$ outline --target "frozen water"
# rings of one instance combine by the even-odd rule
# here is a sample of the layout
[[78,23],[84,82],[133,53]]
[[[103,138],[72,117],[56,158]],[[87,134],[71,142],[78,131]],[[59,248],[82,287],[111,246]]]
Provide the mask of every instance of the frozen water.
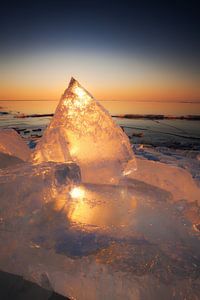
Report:
[[0,152],[12,156],[19,158],[21,160],[26,161],[29,159],[31,152],[27,145],[16,131],[12,129],[1,129],[0,132]]
[[[55,114],[50,123],[43,136],[37,145],[33,157],[33,161],[37,163],[45,161],[50,161],[61,162],[71,160],[76,161],[81,168],[82,176],[86,181],[96,181],[100,182],[113,181],[113,178],[119,176],[127,162],[132,159],[132,168],[135,169],[134,161],[135,163],[133,152],[127,136],[122,130],[112,119],[108,112],[101,106],[99,102],[92,97],[76,80],[72,78],[68,87],[64,93],[56,110]],[[94,178],[94,170],[96,170]]]
[[[44,287],[55,291],[73,299],[90,300],[97,299],[147,299],[151,300],[170,299],[182,300],[183,296],[191,300],[200,298],[199,279],[200,258],[199,253],[200,246],[199,233],[195,230],[191,221],[187,216],[187,212],[191,205],[185,205],[182,211],[175,203],[171,192],[137,179],[124,178],[119,185],[100,185],[88,183],[81,183],[80,173],[77,165],[50,162],[35,165],[27,164],[23,166],[0,171],[0,177],[1,209],[0,214],[0,233],[1,245],[0,268],[5,271],[22,275],[26,278]],[[152,171],[149,165],[143,167],[146,173]],[[163,182],[169,177],[167,172],[162,175]],[[190,180],[187,187],[191,192],[193,187]],[[187,174],[183,172],[182,177],[187,179]],[[178,169],[177,174],[184,170]],[[164,166],[160,171],[164,172]],[[156,162],[154,168],[158,167]]]
[[65,162],[70,161],[72,160],[69,152],[68,143],[65,132],[66,131],[64,127],[60,126],[61,127],[56,127],[49,130],[49,127],[47,128],[42,137],[37,145],[33,155],[34,159],[35,160],[33,161],[38,163],[51,161],[56,162]]
[[137,160],[137,170],[128,176],[131,178],[139,180],[152,185],[163,189],[171,193],[171,195],[174,201],[177,201],[185,199],[189,202],[193,202],[197,201],[200,205],[200,201],[199,197],[200,193],[200,189],[192,177],[192,176],[188,171],[181,168],[175,166],[149,160],[146,160],[139,158]]
[[[0,184],[1,204],[3,208],[4,204],[13,213],[17,215],[19,213],[18,209],[20,209],[21,205],[32,211],[34,207],[37,207],[38,203],[40,208],[47,202],[51,200],[48,199],[54,198],[63,186],[68,185],[70,188],[71,183],[75,184],[81,182],[81,176],[79,167],[74,163],[57,163],[51,162],[49,163],[42,163],[38,165],[34,165],[27,163],[21,164],[14,167],[0,170]],[[2,209],[1,214],[2,218],[4,214]]]
[[0,169],[2,169],[6,168],[10,166],[13,166],[17,164],[24,163],[24,161],[14,156],[13,156],[0,152]]
[[200,184],[200,151],[196,150],[175,149],[167,147],[154,147],[147,145],[137,144],[139,145],[134,145],[134,150],[135,154],[139,156],[140,158],[142,157],[147,159],[161,162],[167,164],[180,167],[188,171],[196,181],[196,182]]
[[[72,299],[89,300],[119,300],[123,299],[138,300],[165,300],[200,299],[200,247],[199,230],[200,226],[199,199],[200,189],[188,171],[176,166],[138,158],[136,171],[136,161],[127,137],[95,99],[73,79],[72,79],[58,106],[54,117],[37,146],[31,161],[27,162],[30,154],[17,134],[12,131],[4,131],[0,143],[4,164],[0,171],[0,239],[1,243],[0,262],[1,270],[21,275],[47,289],[53,290]],[[14,161],[6,163],[9,155]]]

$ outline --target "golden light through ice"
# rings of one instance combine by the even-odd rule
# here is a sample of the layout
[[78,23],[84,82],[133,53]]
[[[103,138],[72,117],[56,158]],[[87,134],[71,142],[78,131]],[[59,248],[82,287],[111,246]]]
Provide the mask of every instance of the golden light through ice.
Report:
[[[81,109],[88,105],[91,101],[91,96],[87,93],[86,92],[82,87],[78,86],[78,84],[79,83],[75,82],[71,89],[73,96],[64,101],[64,104],[69,107],[69,112],[70,114],[70,110],[75,110],[73,109],[77,108]],[[71,101],[71,105],[69,105],[70,103]]]
[[71,197],[77,199],[75,198],[79,198],[79,199],[84,197],[85,196],[85,192],[83,188],[81,187],[77,187],[77,186],[73,188],[70,190],[70,195]]
[[70,205],[68,207],[67,216],[72,222],[81,227],[86,226],[95,226],[104,228],[108,227],[117,226],[123,227],[128,225],[130,222],[134,222],[132,215],[137,207],[137,200],[132,194],[131,190],[125,187],[107,186],[96,185],[90,184],[84,184],[80,186],[74,186],[69,193],[70,193],[71,199]]
[[75,86],[74,89],[75,94],[79,97],[84,97],[86,94],[84,90],[78,86]]
[[[73,161],[78,164],[81,170],[82,178],[85,182],[98,182],[109,183],[118,182],[119,178],[123,175],[122,173],[125,167],[130,160],[135,163],[131,164],[136,166],[136,162],[130,142],[127,136],[100,103],[85,89],[73,78],[72,78],[67,89],[63,93],[53,118],[38,143],[32,155],[32,160],[35,164],[47,161],[58,162],[62,162]],[[133,166],[130,167],[134,170]]]

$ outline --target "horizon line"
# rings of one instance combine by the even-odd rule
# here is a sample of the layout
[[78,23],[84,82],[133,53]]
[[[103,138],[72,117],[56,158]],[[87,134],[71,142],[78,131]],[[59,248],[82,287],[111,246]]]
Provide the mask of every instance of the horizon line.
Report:
[[[196,103],[200,104],[200,99],[194,100],[117,100],[111,99],[113,100],[98,100],[97,98],[97,101],[102,102],[138,102],[150,102],[167,103],[192,103],[190,104]],[[57,102],[61,100],[44,99],[28,99],[30,100],[22,99],[0,99],[0,102],[6,101],[11,102],[9,101],[22,102],[42,102],[40,101],[49,102],[47,101]]]

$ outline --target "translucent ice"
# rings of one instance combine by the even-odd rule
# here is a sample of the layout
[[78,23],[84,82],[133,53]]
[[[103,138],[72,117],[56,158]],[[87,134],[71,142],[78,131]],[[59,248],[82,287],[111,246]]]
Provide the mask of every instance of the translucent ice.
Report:
[[153,161],[141,159],[137,158],[137,170],[128,176],[133,179],[136,179],[152,185],[163,189],[169,192],[174,201],[177,201],[185,199],[189,202],[193,202],[197,201],[200,206],[200,201],[199,197],[200,193],[200,189],[188,171],[181,168],[175,166]]
[[[200,295],[199,284],[199,248],[200,244],[197,233],[193,229],[191,222],[174,206],[169,192],[138,180],[128,179],[123,184],[119,186],[87,184],[80,183],[80,176],[71,176],[77,180],[70,180],[64,164],[51,162],[33,166],[25,164],[20,176],[14,176],[19,173],[19,167],[11,171],[5,170],[0,173],[1,208],[0,223],[0,235],[1,245],[0,266],[1,270],[22,275],[26,278],[46,288],[54,290],[72,299],[95,300],[147,299],[151,300],[170,299],[183,300],[183,295],[189,299],[198,299]],[[18,187],[20,182],[24,183],[18,193],[14,195],[13,191]]]
[[[102,107],[100,103],[93,98],[76,80],[72,78],[68,87],[62,96],[53,118],[37,146],[33,156],[33,161],[38,163],[44,161],[48,161],[63,162],[71,159],[80,165],[83,177],[85,181],[104,181],[106,177],[111,179],[122,172],[123,168],[128,161],[132,159],[132,167],[135,168],[135,162],[133,152],[127,136],[121,129],[112,119],[108,112]],[[97,171],[94,178],[94,170]]]
[[[123,299],[134,300],[165,300],[200,299],[200,282],[199,269],[200,265],[199,214],[199,189],[192,177],[186,170],[161,163],[138,159],[137,171],[130,173],[135,167],[135,159],[127,137],[98,102],[73,79],[72,79],[58,106],[54,117],[37,146],[33,156],[34,164],[27,162],[0,170],[0,239],[1,243],[0,260],[0,270],[18,274],[46,288],[76,300],[119,300]],[[7,135],[2,141],[11,150],[19,144],[12,139],[13,147],[9,143],[9,139]],[[102,184],[93,184],[98,181]]]
[[3,129],[5,130],[0,130],[0,152],[16,157],[24,161],[26,161],[29,159],[31,152],[27,145],[16,131],[12,129]]
[[18,164],[24,163],[24,161],[14,156],[13,156],[0,152],[0,169],[2,169],[6,168],[10,166],[14,166]]
[[[67,186],[67,190],[69,188],[71,183],[75,184],[80,183],[81,179],[80,170],[78,166],[74,163],[58,163],[51,162],[47,163],[42,163],[38,165],[34,165],[27,163],[22,165],[22,164],[16,166],[11,168],[0,170],[0,184],[1,204],[6,207],[12,212],[13,216],[18,214],[21,208],[23,201],[26,208],[26,214],[28,209],[31,211],[39,205],[40,208],[46,203],[57,197],[57,195],[64,186]],[[5,217],[2,209],[1,211],[1,217]]]

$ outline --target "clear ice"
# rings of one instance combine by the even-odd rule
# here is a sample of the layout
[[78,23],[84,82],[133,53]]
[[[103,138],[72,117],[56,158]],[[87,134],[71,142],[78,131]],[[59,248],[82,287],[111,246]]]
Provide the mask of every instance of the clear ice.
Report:
[[200,298],[199,279],[200,246],[199,233],[194,230],[192,222],[186,215],[191,207],[193,211],[199,207],[182,204],[176,206],[169,192],[141,181],[127,178],[119,185],[102,185],[81,182],[77,167],[74,174],[69,179],[65,170],[65,164],[49,162],[35,165],[24,164],[11,172],[4,170],[0,175],[1,207],[0,238],[1,242],[0,269],[7,272],[21,275],[45,288],[55,291],[72,299],[91,300],[133,299],[168,300],[174,299],[181,300],[185,297],[192,300]]
[[25,161],[29,160],[31,153],[30,149],[28,147],[19,134],[13,129],[1,129],[0,132],[0,154],[4,153],[3,154],[18,158],[19,159],[23,161]]
[[[131,160],[132,164],[131,170],[135,168],[135,161],[133,152],[128,138],[122,130],[113,120],[107,111],[102,107],[100,103],[91,96],[76,80],[72,78],[68,87],[65,91],[56,110],[55,114],[50,123],[43,136],[36,147],[33,157],[33,161],[37,163],[46,161],[63,162],[72,160],[80,166],[83,178],[87,181],[92,182],[96,181],[100,182],[109,181],[114,182],[116,177],[121,175],[126,164]],[[92,172],[96,169],[95,178]]]
[[[178,167],[137,158],[137,170],[135,170],[135,159],[126,136],[118,128],[102,108],[76,81],[72,80],[69,87],[64,94],[58,107],[55,116],[38,145],[34,154],[33,162],[22,162],[7,168],[0,168],[0,239],[1,243],[0,260],[0,270],[21,275],[47,289],[55,291],[71,299],[84,300],[141,300],[145,299],[152,300],[200,300],[200,240],[199,231],[200,215],[199,201],[200,189],[189,172]],[[118,176],[118,183],[113,182],[114,170],[119,166]],[[94,120],[100,120],[97,125]],[[126,176],[119,176],[123,172]]]

